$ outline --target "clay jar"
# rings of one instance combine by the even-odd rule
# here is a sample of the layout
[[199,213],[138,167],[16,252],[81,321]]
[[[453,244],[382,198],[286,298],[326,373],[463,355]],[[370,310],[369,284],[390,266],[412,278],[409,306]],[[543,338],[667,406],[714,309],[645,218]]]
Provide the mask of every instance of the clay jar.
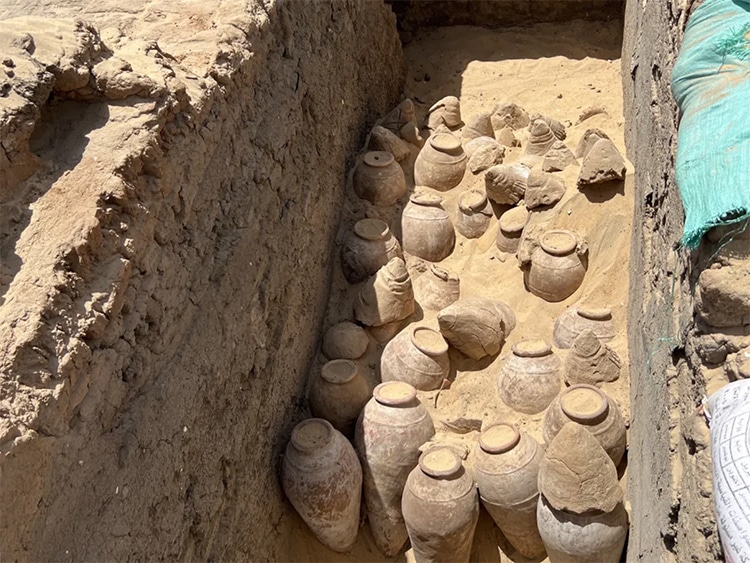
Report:
[[360,198],[368,200],[374,205],[386,207],[394,205],[406,192],[405,174],[391,153],[383,151],[371,151],[365,153],[354,169],[353,183],[355,192]]
[[353,547],[358,533],[362,482],[362,470],[356,454],[349,441],[328,422],[322,419],[312,418],[302,422],[295,427],[283,457],[281,481],[284,492],[309,528],[324,545],[337,552],[347,552]]
[[613,512],[590,511],[579,515],[565,511],[556,510],[540,495],[537,508],[537,519],[539,531],[544,542],[550,563],[616,563],[620,560],[628,529],[628,515],[621,502]]
[[483,235],[489,226],[491,218],[493,214],[491,205],[488,199],[484,193],[478,190],[471,190],[462,194],[459,199],[458,208],[455,226],[457,231],[463,236],[470,239],[477,238]]
[[383,220],[371,218],[358,221],[355,225],[352,232],[347,236],[342,247],[342,269],[348,282],[354,284],[365,280],[374,274],[391,259],[395,257],[403,257],[400,245],[388,226]]
[[520,206],[509,209],[500,216],[499,223],[499,227],[496,240],[496,245],[499,250],[511,254],[517,253],[523,230],[528,220],[529,214],[528,210],[524,206]]
[[402,214],[402,228],[403,250],[414,256],[433,262],[438,262],[449,256],[453,249],[455,242],[455,233],[449,215],[441,206],[442,200],[440,196],[419,192],[412,195]]
[[432,263],[429,270],[418,278],[413,282],[414,290],[417,301],[424,309],[438,311],[450,305],[459,299],[460,293],[460,281],[458,277],[451,274],[447,271]]
[[362,286],[355,302],[354,307],[356,319],[368,327],[377,327],[397,322],[409,317],[415,311],[415,304],[412,284],[404,260],[399,257],[394,257]]
[[615,337],[615,330],[610,309],[606,308],[579,307],[569,307],[554,323],[553,338],[556,346],[562,349],[571,348],[576,338],[586,330],[591,330],[603,344],[610,341]]
[[450,367],[450,362],[448,354],[448,345],[440,333],[430,328],[417,326],[403,331],[387,344],[382,353],[380,364],[382,381],[402,381],[408,383],[417,389],[427,391],[437,389],[448,376]]
[[398,553],[407,541],[408,537],[401,509],[401,498],[408,475],[417,465],[420,455],[420,447],[435,435],[434,426],[429,414],[417,397],[416,389],[407,383],[399,382],[388,382],[379,384],[374,390],[372,399],[366,405],[358,421],[355,434],[356,449],[362,463],[364,479],[364,499],[369,526],[377,546],[386,556],[391,557]]
[[459,139],[448,133],[437,133],[430,137],[421,150],[416,159],[414,167],[414,180],[416,186],[426,186],[441,191],[445,191],[453,188],[459,184],[463,178],[467,162],[467,157]]
[[545,415],[543,426],[543,435],[545,442],[549,444],[565,424],[570,421],[577,422],[593,434],[616,466],[620,463],[626,448],[626,428],[618,406],[602,390],[587,384],[578,384],[570,387],[564,391],[553,401]]
[[549,344],[542,340],[524,340],[513,346],[512,353],[501,369],[498,381],[498,388],[502,401],[515,410],[527,414],[536,414],[547,408],[560,391],[562,361],[553,353]]
[[481,501],[511,545],[525,557],[534,559],[543,555],[545,550],[537,528],[536,513],[539,494],[537,482],[540,464],[545,452],[534,439],[526,433],[521,433],[515,425],[507,423],[497,423],[486,428],[480,436],[479,441],[474,451],[473,472],[478,488]]
[[526,284],[531,293],[549,302],[559,302],[572,295],[581,284],[586,273],[586,269],[577,251],[578,243],[576,235],[570,231],[560,230],[552,230],[542,235],[539,246],[532,253],[530,266],[525,273]]
[[474,534],[479,514],[478,495],[472,478],[465,469],[459,457],[454,450],[448,447],[436,447],[421,455],[418,466],[409,474],[402,499],[402,510],[417,563],[468,563]]
[[356,359],[364,355],[369,345],[369,340],[365,331],[363,328],[349,321],[344,321],[331,326],[326,332],[323,337],[322,350],[324,354],[329,360],[340,359]]
[[328,362],[322,366],[320,374],[312,380],[309,395],[309,402],[313,416],[327,420],[339,431],[347,436],[352,436],[356,421],[362,409],[370,397],[370,389],[357,364],[351,360],[337,359]]

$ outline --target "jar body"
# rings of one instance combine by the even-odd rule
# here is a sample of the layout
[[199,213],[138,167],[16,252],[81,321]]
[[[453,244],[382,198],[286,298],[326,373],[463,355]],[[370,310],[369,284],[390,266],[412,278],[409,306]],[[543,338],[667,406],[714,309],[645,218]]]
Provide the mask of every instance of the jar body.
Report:
[[392,259],[363,285],[355,301],[354,308],[356,319],[368,327],[377,327],[397,322],[407,318],[415,311],[415,304],[413,287],[404,262],[401,258],[396,257]]
[[533,251],[531,258],[531,265],[525,273],[526,284],[531,293],[549,302],[559,302],[571,296],[580,286],[586,273],[586,269],[581,259],[575,251],[563,256],[559,256],[548,253],[540,246]]
[[544,411],[558,394],[561,387],[561,375],[562,361],[552,351],[544,356],[536,357],[522,357],[512,353],[501,369],[498,381],[499,394],[504,403],[517,411],[528,414],[534,414]]
[[462,148],[450,152],[444,152],[436,149],[429,140],[424,145],[416,159],[414,167],[414,177],[415,185],[428,187],[441,191],[447,191],[457,186],[462,180],[466,169],[467,157]]
[[383,351],[380,364],[381,376],[381,381],[402,381],[408,383],[417,389],[427,391],[437,389],[448,376],[450,368],[450,362],[446,347],[446,351],[440,354],[430,355],[419,349],[414,343],[411,337],[411,331],[408,329],[401,332],[386,345]]
[[[403,171],[393,156],[383,151],[373,151],[358,161],[353,174],[353,183],[355,192],[357,196],[370,202],[374,205],[385,207],[391,206],[398,202],[406,193],[406,183]],[[382,166],[369,164],[370,160],[365,157],[374,154],[387,154],[390,158],[380,159],[388,163]]]
[[481,237],[488,229],[492,215],[492,210],[491,205],[488,200],[485,206],[478,210],[459,207],[456,216],[456,229],[460,234],[466,238],[472,239]]
[[344,241],[341,252],[342,268],[344,275],[349,283],[359,283],[376,274],[378,270],[394,257],[404,258],[399,242],[384,222],[384,234],[381,238],[373,239],[364,238],[352,230]]
[[387,556],[395,556],[409,539],[401,510],[401,500],[405,484],[409,474],[417,465],[420,454],[419,448],[433,437],[435,432],[433,423],[426,409],[417,399],[406,405],[392,406],[381,404],[374,397],[366,405],[358,421],[355,433],[356,448],[362,464],[364,480],[364,497],[368,523],[377,547]]
[[504,231],[501,225],[498,229],[496,240],[496,245],[499,250],[511,254],[515,254],[517,251],[521,240],[522,230],[514,231]]
[[458,277],[450,275],[448,272],[440,269],[433,265],[430,269],[415,280],[413,284],[416,299],[423,309],[437,311],[444,309],[459,299],[460,293],[460,281]]
[[[353,546],[358,534],[362,479],[362,469],[353,447],[341,433],[331,428],[332,437],[326,445],[309,452],[301,451],[290,442],[283,457],[281,481],[284,492],[296,510],[317,538],[330,549],[339,552],[348,552]],[[304,421],[298,427],[310,421]]]
[[540,495],[537,507],[537,520],[541,537],[544,542],[550,563],[619,563],[628,529],[628,515],[621,502],[613,512],[588,512],[580,515],[555,509]]
[[314,417],[322,418],[329,421],[335,429],[348,437],[353,436],[355,424],[360,413],[370,397],[370,387],[359,369],[351,380],[341,383],[335,383],[327,381],[319,374],[314,377],[310,387],[309,400],[311,411]]
[[422,205],[411,201],[404,209],[402,216],[402,228],[403,250],[414,256],[433,262],[438,262],[449,256],[453,249],[455,242],[455,232],[448,213],[441,207],[434,205]]
[[570,307],[557,318],[554,325],[553,337],[555,344],[558,348],[565,349],[571,348],[575,340],[580,334],[586,330],[591,330],[596,335],[600,342],[605,343],[611,341],[615,336],[615,330],[611,315],[607,317],[602,314],[602,318],[586,318],[585,311],[582,315],[577,307]]

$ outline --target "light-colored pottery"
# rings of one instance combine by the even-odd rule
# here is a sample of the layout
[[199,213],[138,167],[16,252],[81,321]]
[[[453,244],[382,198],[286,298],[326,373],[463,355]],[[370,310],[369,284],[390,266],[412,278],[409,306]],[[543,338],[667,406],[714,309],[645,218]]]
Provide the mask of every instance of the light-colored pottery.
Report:
[[518,130],[527,127],[530,123],[530,117],[528,113],[517,104],[510,102],[498,104],[491,117],[491,122],[494,130],[497,131],[505,127],[507,127],[513,130]]
[[472,116],[467,122],[462,131],[462,139],[469,140],[484,136],[493,137],[494,133],[489,113],[481,113]]
[[352,322],[345,321],[331,326],[326,332],[323,337],[322,350],[323,354],[330,360],[341,359],[358,359],[365,353],[369,344],[369,340],[364,329]]
[[531,155],[537,157],[543,157],[552,146],[557,139],[545,120],[537,119],[530,124],[529,129],[529,139],[526,146],[524,155]]
[[562,199],[566,190],[565,186],[561,179],[549,173],[536,171],[532,171],[527,180],[527,187],[524,198],[524,201],[527,208],[532,209],[543,206],[550,206],[555,204]]
[[587,384],[598,386],[603,383],[615,381],[619,378],[621,366],[621,360],[614,350],[601,342],[592,330],[585,330],[576,339],[564,362],[563,377],[568,385]]
[[554,172],[561,171],[571,165],[577,164],[577,161],[572,151],[561,141],[556,141],[543,158],[542,169],[545,172]]
[[448,376],[450,368],[450,362],[448,354],[448,344],[440,333],[429,328],[417,326],[408,328],[400,333],[387,344],[383,351],[380,362],[381,381],[402,381],[408,383],[417,389],[427,391],[437,389]]
[[450,129],[454,129],[462,124],[459,99],[454,96],[446,96],[434,104],[428,111],[427,124],[428,128],[433,131],[442,124]]
[[549,302],[559,302],[569,297],[576,291],[583,281],[586,271],[585,267],[578,252],[578,240],[575,234],[570,231],[560,230],[552,230],[542,235],[539,246],[532,253],[530,266],[525,273],[525,279],[527,287],[533,294]]
[[496,245],[499,250],[511,254],[515,254],[518,249],[524,227],[528,221],[529,213],[525,206],[521,205],[504,212],[499,219],[499,226],[496,241]]
[[555,321],[553,333],[553,339],[556,346],[562,349],[569,349],[577,337],[585,330],[591,330],[602,343],[611,341],[616,334],[610,308],[597,308],[577,305],[568,308]]
[[404,257],[398,241],[384,221],[372,218],[359,220],[346,238],[342,246],[342,269],[348,283],[358,283],[377,273],[378,270],[394,257]]
[[539,494],[537,482],[540,464],[545,452],[529,434],[520,432],[515,425],[508,423],[496,423],[484,429],[474,450],[473,461],[473,474],[478,488],[481,501],[510,544],[525,557],[533,559],[544,555],[545,549],[538,531],[536,520],[536,511]]
[[455,233],[449,215],[441,205],[442,199],[438,196],[421,192],[417,192],[411,196],[409,201],[402,214],[402,232],[403,250],[414,256],[433,262],[439,262],[448,256],[452,252],[455,242]]
[[391,153],[383,151],[371,151],[364,154],[355,167],[353,179],[354,190],[357,196],[368,201],[377,206],[388,207],[398,202],[406,194],[406,186],[405,177],[402,169]]
[[320,374],[314,377],[310,387],[309,400],[311,411],[314,417],[322,418],[330,422],[336,430],[348,437],[353,436],[355,423],[362,409],[370,397],[370,387],[354,361],[343,359],[337,359],[328,362],[322,366]]
[[580,384],[571,386],[561,393],[550,405],[545,415],[543,427],[543,435],[545,442],[549,444],[565,424],[571,421],[579,423],[592,433],[605,450],[616,466],[620,463],[626,448],[626,428],[619,408],[616,402],[599,389],[590,385]]
[[[489,299],[478,297],[472,297],[459,300],[438,313],[438,321],[441,333],[452,346],[466,355],[474,359],[480,359],[484,357],[496,355],[500,350],[505,339],[506,333],[512,331],[505,329],[505,312],[498,306],[498,302]],[[508,307],[513,322],[515,322],[515,317]]]
[[441,191],[447,191],[458,185],[463,178],[466,169],[467,157],[459,139],[448,133],[436,133],[429,138],[417,157],[414,167],[414,181],[417,186],[424,186]]
[[475,138],[467,143],[465,149],[468,156],[468,168],[473,174],[477,174],[503,162],[505,154],[505,148],[493,138],[488,136],[484,136]]
[[447,307],[459,299],[460,293],[460,281],[458,276],[454,275],[434,264],[433,263],[427,271],[414,281],[414,290],[417,301],[423,309],[428,310],[438,311]]
[[562,362],[552,351],[551,347],[544,340],[523,340],[513,346],[512,353],[501,368],[498,380],[498,388],[502,401],[515,410],[527,414],[534,414],[544,411],[550,404],[560,391]]
[[357,320],[367,326],[376,327],[397,322],[409,317],[415,311],[415,302],[412,284],[404,260],[398,257],[393,258],[363,285],[354,304],[354,309]]
[[477,491],[473,479],[465,469],[459,457],[454,450],[448,447],[436,447],[422,454],[417,467],[409,474],[402,499],[402,511],[412,546],[416,563],[469,563],[472,543],[479,515],[479,504]]
[[380,124],[391,131],[396,135],[400,135],[401,129],[406,125],[410,123],[416,125],[415,108],[412,99],[407,98],[385,115]]
[[302,422],[295,427],[282,460],[281,481],[285,494],[315,536],[329,549],[342,553],[351,550],[356,540],[359,527],[362,483],[362,469],[354,449],[347,439],[328,422],[322,419],[312,418]]
[[409,157],[411,153],[408,144],[394,133],[386,128],[381,126],[374,126],[371,132],[368,143],[368,149],[371,151],[382,151],[391,153],[397,162],[401,162]]
[[597,141],[601,139],[609,139],[609,137],[603,130],[596,128],[590,128],[585,131],[577,146],[576,145],[575,155],[578,159],[585,157]]
[[407,383],[399,382],[387,382],[379,384],[374,390],[372,399],[366,405],[357,424],[355,439],[356,448],[363,467],[365,508],[371,532],[378,548],[388,557],[396,555],[406,543],[408,536],[401,509],[401,500],[405,484],[409,474],[417,465],[420,455],[420,447],[434,436],[435,432],[430,415],[417,397],[416,389]]
[[624,179],[627,169],[624,159],[617,148],[611,140],[607,139],[598,139],[583,158],[578,179],[578,188],[611,181]]
[[553,118],[541,115],[541,114],[536,113],[530,115],[530,121],[532,123],[538,119],[540,119],[546,123],[556,138],[557,140],[564,141],[567,135],[565,126],[558,120]]
[[490,167],[485,173],[485,190],[488,198],[498,204],[505,205],[515,205],[524,198],[527,187],[527,182],[530,172],[528,168],[519,164],[508,165],[501,164]]
[[463,236],[470,239],[477,238],[483,235],[489,227],[490,221],[493,214],[492,207],[488,199],[484,193],[478,190],[470,190],[460,195],[456,216],[455,225],[456,230]]

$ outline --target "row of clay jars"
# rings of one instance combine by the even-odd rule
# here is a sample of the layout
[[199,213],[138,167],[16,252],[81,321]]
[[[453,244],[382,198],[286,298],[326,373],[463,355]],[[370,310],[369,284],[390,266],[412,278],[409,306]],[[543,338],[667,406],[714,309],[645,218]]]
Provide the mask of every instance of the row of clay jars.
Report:
[[474,450],[473,457],[473,471],[482,503],[512,546],[526,558],[535,558],[543,556],[545,549],[537,527],[536,511],[539,494],[538,485],[538,477],[540,464],[545,452],[529,434],[520,432],[515,425],[507,423],[496,423],[484,429]]
[[498,380],[498,389],[502,401],[516,411],[528,414],[535,414],[544,411],[552,402],[560,391],[562,362],[545,340],[525,340],[517,343],[513,346],[512,353],[502,367]]
[[417,389],[427,391],[437,389],[448,376],[450,369],[450,361],[448,353],[448,344],[440,333],[427,327],[417,326],[403,330],[386,345],[383,351],[380,362],[381,381],[400,381],[408,383]]
[[570,231],[560,230],[550,230],[542,236],[539,245],[532,253],[530,266],[525,272],[525,281],[528,288],[533,294],[549,302],[556,302],[564,300],[575,292],[581,284],[587,271],[578,250],[579,242],[575,234]]
[[352,231],[346,238],[342,246],[341,256],[342,260],[342,270],[348,282],[354,284],[365,280],[371,276],[376,274],[379,269],[395,257],[403,258],[402,248],[386,223],[380,219],[368,218],[357,222]]
[[420,457],[418,465],[410,474],[407,480],[402,499],[402,510],[416,563],[468,563],[479,514],[479,504],[477,490],[473,479],[464,467],[459,455],[451,447],[437,447],[427,451]]
[[370,151],[365,153],[355,166],[353,177],[353,186],[357,196],[370,202],[375,205],[385,207],[394,205],[405,195],[407,190],[405,178],[402,168],[390,152],[380,151]]
[[348,437],[353,436],[355,424],[364,406],[370,398],[370,387],[361,372],[357,363],[353,361],[344,359],[336,359],[328,362],[322,366],[320,374],[312,379],[309,394],[309,400],[311,411],[314,417],[322,418],[330,422],[334,428]]
[[420,447],[432,438],[435,432],[433,423],[428,412],[419,400],[414,387],[404,382],[386,382],[376,386],[372,397],[363,410],[357,424],[355,438],[356,449],[361,461],[364,475],[364,498],[368,523],[377,547],[388,557],[396,555],[405,544],[408,537],[401,509],[402,494],[409,474],[417,465],[420,455]]
[[412,255],[431,262],[438,262],[448,257],[454,248],[455,236],[453,225],[448,214],[441,205],[443,199],[438,196],[422,192],[417,192],[410,197],[410,201],[403,210],[401,221],[402,228],[403,250]]
[[416,186],[425,186],[440,191],[450,190],[458,185],[463,178],[466,169],[467,157],[460,140],[449,133],[436,133],[429,138],[415,160],[414,169],[414,180]]
[[326,546],[334,551],[345,552],[350,551],[356,540],[359,527],[362,484],[362,469],[356,453],[349,441],[328,422],[322,419],[313,418],[301,422],[294,429],[282,460],[281,482],[284,492],[296,510],[317,538]]

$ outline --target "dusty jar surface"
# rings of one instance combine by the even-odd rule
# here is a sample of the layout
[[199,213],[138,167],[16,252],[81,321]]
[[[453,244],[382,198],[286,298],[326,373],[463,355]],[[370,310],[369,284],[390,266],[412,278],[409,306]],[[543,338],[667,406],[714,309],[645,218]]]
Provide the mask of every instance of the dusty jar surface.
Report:
[[481,237],[488,229],[493,214],[491,205],[487,197],[482,191],[476,190],[470,190],[460,195],[458,209],[456,215],[455,226],[457,231],[463,236],[471,239]]
[[418,155],[414,167],[414,181],[417,186],[424,186],[441,191],[446,191],[457,186],[463,178],[466,169],[467,157],[460,140],[449,133],[437,133],[430,137]]
[[422,192],[417,192],[411,196],[409,202],[404,209],[401,218],[403,250],[414,256],[433,262],[438,262],[448,257],[454,248],[455,240],[455,233],[449,215],[441,205],[442,197]]
[[582,283],[586,272],[586,268],[577,252],[577,238],[572,232],[561,230],[548,231],[541,239],[539,247],[534,250],[531,257],[531,264],[525,275],[527,287],[535,295],[551,302],[561,301],[572,295]]
[[576,306],[568,308],[555,322],[553,336],[556,346],[563,349],[571,348],[576,338],[586,330],[591,330],[602,343],[610,342],[616,334],[610,308],[598,308],[583,306]]
[[403,331],[387,344],[383,351],[380,365],[382,381],[403,381],[421,390],[433,390],[438,388],[449,374],[450,364],[448,353],[448,344],[440,333],[430,328],[417,326]]
[[523,206],[518,206],[508,210],[501,215],[499,221],[499,227],[496,241],[496,245],[499,250],[512,254],[517,252],[523,230],[528,220],[529,214],[528,210]]
[[314,378],[310,386],[309,399],[311,411],[313,416],[327,420],[339,431],[347,437],[353,436],[355,423],[362,409],[370,397],[370,389],[357,364],[353,361],[345,359],[336,359],[328,362],[322,366],[320,374]]
[[516,344],[513,348],[512,353],[501,369],[498,381],[499,394],[503,402],[515,410],[528,414],[536,414],[547,408],[560,391],[562,363],[558,356],[553,353],[549,344],[542,340],[525,340]]
[[403,258],[400,244],[386,223],[380,219],[368,218],[357,222],[344,241],[341,253],[342,269],[346,278],[349,283],[358,283],[365,280],[374,274],[391,259],[395,257]]
[[402,169],[391,153],[383,151],[369,151],[360,159],[355,168],[353,176],[354,190],[358,197],[365,199],[378,206],[386,207],[391,206],[398,202],[406,193],[406,183],[404,174]]

